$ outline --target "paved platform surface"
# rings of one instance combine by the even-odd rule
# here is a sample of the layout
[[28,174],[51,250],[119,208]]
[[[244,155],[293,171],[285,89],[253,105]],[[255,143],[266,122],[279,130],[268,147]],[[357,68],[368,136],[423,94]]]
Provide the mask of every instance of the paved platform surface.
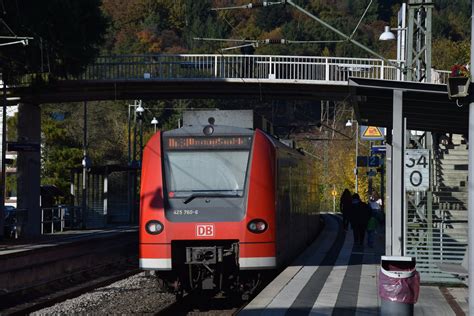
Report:
[[[380,301],[377,286],[380,258],[384,253],[384,246],[383,233],[376,235],[376,242],[374,248],[354,245],[352,231],[345,232],[341,230],[341,219],[337,216],[324,213],[325,228],[315,242],[274,280],[251,302],[241,311],[239,315],[366,315],[379,315]],[[415,307],[415,315],[467,315],[468,304],[466,299],[468,295],[467,288],[448,288],[436,286],[421,286],[419,299]]]

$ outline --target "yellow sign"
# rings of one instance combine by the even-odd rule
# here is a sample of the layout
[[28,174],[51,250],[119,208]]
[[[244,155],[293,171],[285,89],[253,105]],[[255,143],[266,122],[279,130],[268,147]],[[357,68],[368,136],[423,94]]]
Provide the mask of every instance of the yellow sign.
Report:
[[364,137],[383,137],[383,135],[379,129],[378,127],[372,126],[367,126],[367,128],[363,134]]
[[332,190],[331,194],[332,196],[336,196],[337,195],[337,191],[336,190]]
[[384,140],[385,130],[385,128],[382,128],[374,126],[360,126],[361,138],[363,140],[375,141],[376,140]]

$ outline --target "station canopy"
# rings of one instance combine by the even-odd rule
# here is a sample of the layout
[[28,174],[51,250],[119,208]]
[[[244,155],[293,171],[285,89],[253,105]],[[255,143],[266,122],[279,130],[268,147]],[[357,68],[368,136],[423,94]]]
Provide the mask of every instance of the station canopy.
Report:
[[393,98],[393,90],[399,90],[403,91],[403,115],[407,120],[407,129],[443,133],[468,134],[469,126],[469,100],[459,100],[459,106],[455,101],[448,98],[447,85],[410,82],[349,78],[349,85],[358,120],[360,124],[383,127],[392,128]]

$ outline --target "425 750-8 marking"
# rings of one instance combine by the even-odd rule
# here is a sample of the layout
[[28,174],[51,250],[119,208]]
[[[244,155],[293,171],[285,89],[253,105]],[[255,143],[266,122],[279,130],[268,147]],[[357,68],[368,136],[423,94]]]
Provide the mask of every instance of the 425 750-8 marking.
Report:
[[173,210],[173,214],[176,215],[197,215],[199,214],[199,210],[186,209],[180,210],[182,209],[175,209],[177,210]]

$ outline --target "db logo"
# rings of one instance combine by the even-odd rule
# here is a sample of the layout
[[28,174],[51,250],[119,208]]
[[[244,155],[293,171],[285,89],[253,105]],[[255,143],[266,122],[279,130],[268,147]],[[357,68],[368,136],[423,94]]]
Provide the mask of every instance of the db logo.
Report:
[[214,225],[212,224],[203,224],[199,225],[196,225],[196,235],[199,237],[213,237],[214,235]]

